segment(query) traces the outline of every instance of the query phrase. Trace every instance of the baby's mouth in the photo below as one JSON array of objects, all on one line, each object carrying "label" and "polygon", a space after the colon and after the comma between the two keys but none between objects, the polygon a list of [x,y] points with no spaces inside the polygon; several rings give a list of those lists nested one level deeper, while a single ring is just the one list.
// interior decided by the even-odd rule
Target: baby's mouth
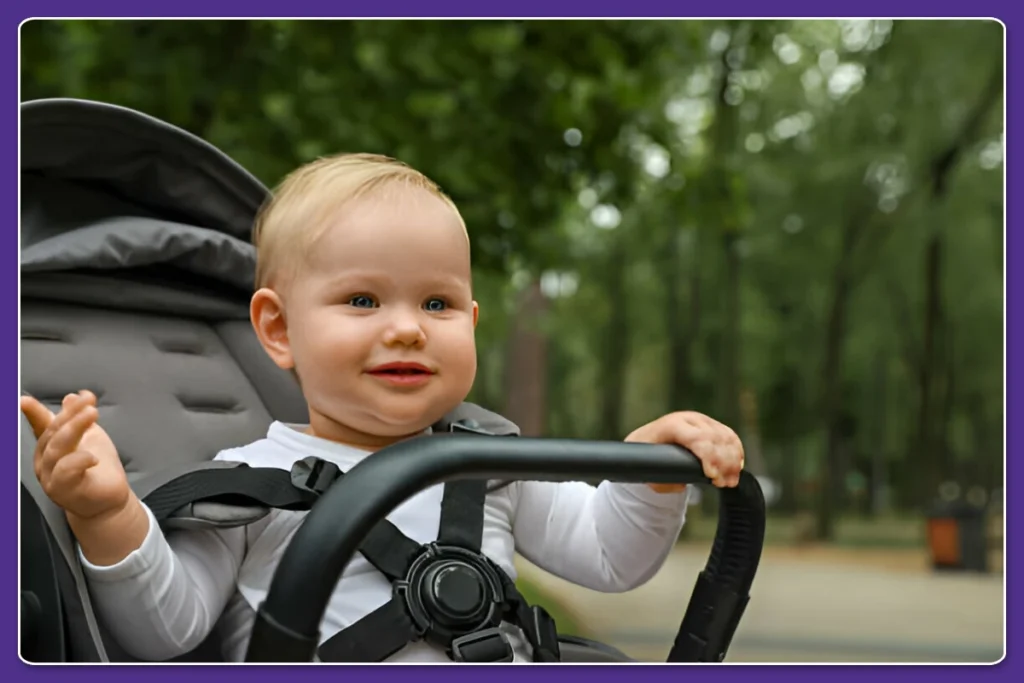
[{"label": "baby's mouth", "polygon": [[368,374],[379,376],[392,377],[423,377],[436,374],[427,367],[419,363],[401,362],[394,362],[376,366],[368,370]]}]

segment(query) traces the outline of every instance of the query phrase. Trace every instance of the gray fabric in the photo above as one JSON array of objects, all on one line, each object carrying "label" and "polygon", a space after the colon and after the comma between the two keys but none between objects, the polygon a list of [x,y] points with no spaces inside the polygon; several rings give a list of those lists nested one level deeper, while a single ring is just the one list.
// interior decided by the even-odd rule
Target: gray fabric
[{"label": "gray fabric", "polygon": [[105,662],[109,660],[96,616],[91,603],[91,599],[81,565],[78,559],[74,539],[63,511],[47,497],[34,473],[34,453],[36,442],[30,423],[24,414],[20,414],[20,460],[21,481],[29,492],[47,523],[71,573],[80,599],[88,628],[101,662]]},{"label": "gray fabric", "polygon": [[100,420],[115,441],[128,472],[155,472],[173,465],[210,461],[220,450],[242,445],[263,437],[272,418],[254,388],[212,328],[204,322],[39,302],[22,307],[22,389],[56,410],[65,394],[87,388],[97,394]]},{"label": "gray fabric", "polygon": [[272,361],[263,348],[253,330],[247,314],[244,320],[230,320],[214,325],[214,329],[225,346],[238,361],[242,370],[271,414],[279,421],[296,424],[304,424],[308,422],[308,407],[298,382],[291,372],[283,371]]},{"label": "gray fabric", "polygon": [[23,173],[21,268],[24,294],[53,300],[123,308],[158,313],[228,319],[248,319],[248,303],[254,286],[255,250],[250,243],[219,230],[180,223],[169,218],[156,216],[102,189]]},{"label": "gray fabric", "polygon": [[270,508],[258,506],[249,506],[231,505],[209,502],[198,502],[187,505],[171,514],[162,524],[163,528],[172,529],[205,530],[244,526],[254,523],[267,516],[270,512]]},{"label": "gray fabric", "polygon": [[73,273],[40,273],[21,277],[21,299],[33,299],[115,309],[176,317],[199,318],[218,321],[232,319],[249,321],[248,303],[198,288],[189,289],[184,282],[173,288],[152,278],[120,276],[110,277]]},{"label": "gray fabric", "polygon": [[61,98],[26,102],[20,106],[21,173],[60,179],[100,188],[107,194],[126,198],[150,214],[188,224],[218,230],[248,242],[253,216],[269,194],[265,186],[221,151],[188,132],[140,112],[104,103]]},{"label": "gray fabric", "polygon": [[494,435],[503,436],[520,436],[520,428],[514,423],[498,414],[471,403],[466,402],[461,404],[444,418],[449,422],[456,422],[462,420],[473,420],[486,431]]},{"label": "gray fabric", "polygon": [[159,264],[237,287],[243,297],[253,289],[256,251],[252,245],[217,231],[149,218],[129,216],[117,216],[93,223],[84,223],[68,231],[42,240],[23,248],[21,252],[21,273],[29,273],[93,269],[104,270],[135,269]]},{"label": "gray fabric", "polygon": [[38,243],[76,229],[81,226],[99,223],[111,217],[132,216],[155,219],[161,216],[99,188],[80,185],[60,179],[23,172],[21,178],[20,229],[19,233],[21,249],[26,249]]}]

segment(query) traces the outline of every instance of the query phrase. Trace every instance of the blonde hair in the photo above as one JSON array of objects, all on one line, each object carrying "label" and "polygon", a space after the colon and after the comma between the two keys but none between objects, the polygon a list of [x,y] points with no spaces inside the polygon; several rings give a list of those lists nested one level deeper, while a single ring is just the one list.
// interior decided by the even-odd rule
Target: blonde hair
[{"label": "blonde hair", "polygon": [[257,251],[255,282],[256,289],[270,285],[276,275],[309,250],[327,227],[329,216],[347,203],[385,186],[397,184],[428,191],[444,201],[453,209],[461,222],[462,218],[455,204],[434,181],[401,161],[382,155],[362,153],[354,153],[323,157],[298,168],[285,178],[259,212],[254,223],[252,239]]}]

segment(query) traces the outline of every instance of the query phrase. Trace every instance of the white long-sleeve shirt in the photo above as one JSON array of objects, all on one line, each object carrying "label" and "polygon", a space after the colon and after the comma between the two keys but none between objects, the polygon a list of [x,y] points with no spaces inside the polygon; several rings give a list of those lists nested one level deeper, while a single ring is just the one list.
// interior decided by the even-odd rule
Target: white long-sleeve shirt
[{"label": "white long-sleeve shirt", "polygon": [[[217,628],[226,661],[243,661],[257,607],[265,599],[275,568],[306,513],[276,510],[254,524],[230,529],[161,531],[149,509],[150,529],[140,547],[114,566],[93,566],[80,554],[96,611],[126,652],[145,661],[162,661],[189,652]],[[487,494],[481,551],[515,579],[514,556],[517,552],[538,566],[569,581],[601,592],[623,592],[644,584],[659,570],[678,536],[685,519],[687,492],[661,494],[642,484],[602,483],[598,488],[582,482],[518,482]],[[344,472],[370,453],[312,436],[291,425],[274,422],[263,440],[219,453],[217,459],[288,470],[297,459],[312,455],[334,463]],[[321,627],[321,643],[393,598],[389,581],[358,552],[344,571],[330,599]],[[423,543],[437,540],[443,485],[436,485],[413,496],[386,517],[412,540]],[[397,652],[388,661],[419,662],[448,662],[445,652],[419,641]],[[529,647],[518,628],[505,624],[504,628],[516,652],[516,661],[531,661]]]}]

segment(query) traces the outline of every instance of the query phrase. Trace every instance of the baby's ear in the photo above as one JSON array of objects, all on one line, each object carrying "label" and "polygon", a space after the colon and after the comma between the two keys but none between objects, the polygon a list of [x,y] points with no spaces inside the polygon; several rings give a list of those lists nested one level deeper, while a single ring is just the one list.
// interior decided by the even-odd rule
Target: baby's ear
[{"label": "baby's ear", "polygon": [[474,301],[472,305],[472,315],[473,325],[475,329],[478,323],[479,315],[479,306],[478,302]]},{"label": "baby's ear", "polygon": [[257,337],[266,352],[277,366],[286,370],[294,369],[294,360],[291,352],[284,312],[283,304],[280,297],[274,290],[267,288],[262,288],[254,293],[250,305],[250,319]]}]

